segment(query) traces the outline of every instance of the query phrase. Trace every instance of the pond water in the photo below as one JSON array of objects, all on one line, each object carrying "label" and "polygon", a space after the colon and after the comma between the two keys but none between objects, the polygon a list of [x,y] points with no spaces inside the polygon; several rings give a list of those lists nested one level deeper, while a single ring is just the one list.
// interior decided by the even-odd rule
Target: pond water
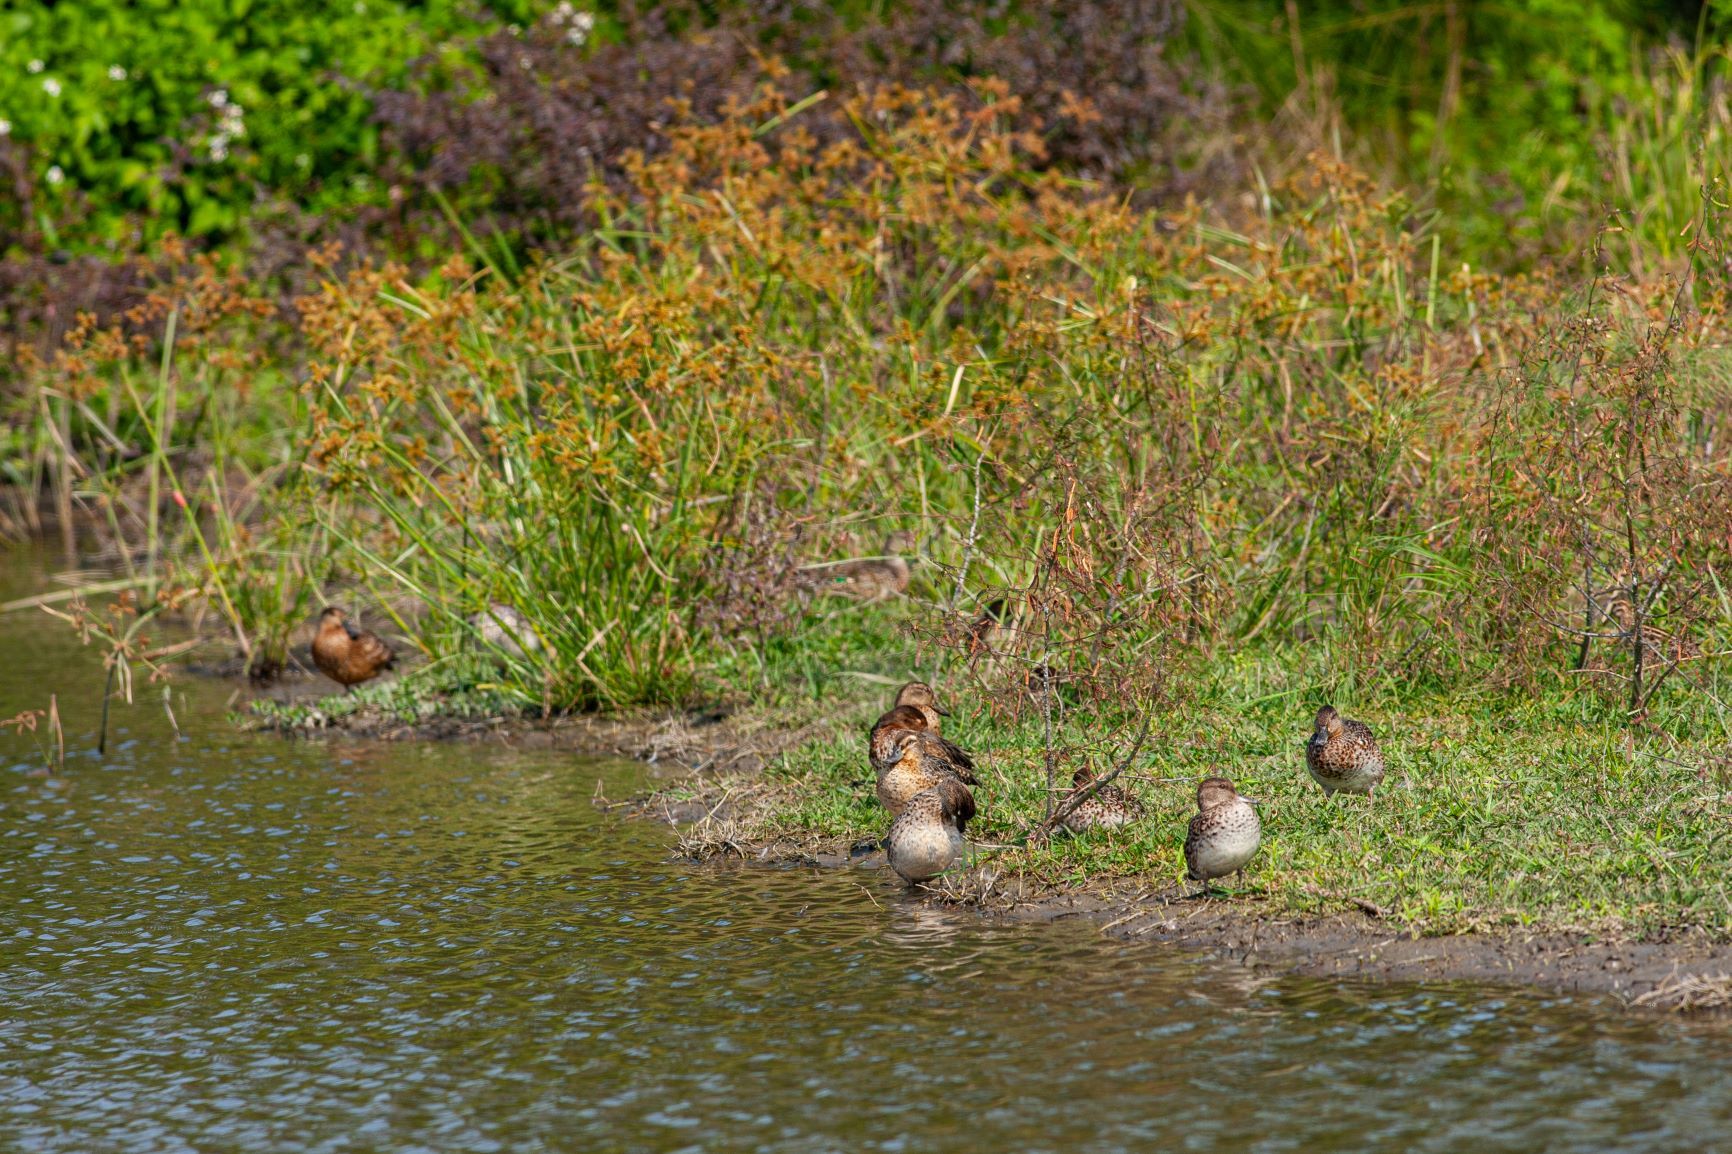
[{"label": "pond water", "polygon": [[[1238,966],[1106,941],[1086,924],[1012,928],[910,901],[883,871],[698,867],[671,859],[668,830],[601,811],[592,795],[622,796],[647,781],[645,767],[488,747],[290,741],[235,733],[224,717],[232,686],[181,679],[173,690],[178,739],[156,688],[139,685],[136,705],[117,707],[108,756],[94,753],[100,672],[64,625],[36,613],[7,617],[0,706],[6,716],[58,694],[69,742],[65,773],[43,777],[37,737],[3,738],[0,817],[0,1149],[23,1151],[568,1151],[1669,1150],[1719,1149],[1732,1131],[1732,1028],[1624,1014],[1614,1004],[1463,987],[1362,987],[1293,979],[1259,980]],[[25,564],[0,577],[0,596],[16,597],[41,577]]]}]

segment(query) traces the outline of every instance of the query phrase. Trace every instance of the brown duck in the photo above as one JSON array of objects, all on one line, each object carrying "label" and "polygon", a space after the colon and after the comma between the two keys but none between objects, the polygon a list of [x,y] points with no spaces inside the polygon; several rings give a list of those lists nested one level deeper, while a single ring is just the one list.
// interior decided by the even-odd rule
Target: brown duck
[{"label": "brown duck", "polygon": [[349,623],[345,611],[335,607],[326,607],[321,614],[318,629],[312,644],[313,661],[323,673],[347,689],[376,677],[383,671],[394,667],[395,656],[390,647],[374,633],[362,630]]},{"label": "brown duck", "polygon": [[1324,789],[1327,796],[1337,792],[1360,793],[1369,796],[1385,775],[1384,761],[1370,728],[1362,722],[1342,717],[1334,707],[1325,705],[1316,714],[1313,733],[1306,746],[1307,767],[1311,775]]},{"label": "brown duck", "polygon": [[941,738],[925,730],[903,729],[895,732],[886,767],[877,773],[876,796],[893,816],[900,817],[914,797],[947,781],[954,781],[970,785],[978,784],[970,766],[962,766],[952,761]]},{"label": "brown duck", "polygon": [[1254,801],[1239,794],[1229,779],[1211,776],[1199,783],[1197,794],[1198,814],[1190,820],[1184,848],[1188,880],[1208,882],[1230,874],[1240,874],[1259,848],[1261,828]]},{"label": "brown duck", "polygon": [[944,871],[967,851],[964,835],[967,822],[975,816],[976,810],[972,795],[962,783],[954,778],[948,778],[912,797],[904,810],[891,825],[886,841],[887,859],[892,868],[911,886],[926,882]]},{"label": "brown duck", "polygon": [[928,684],[910,681],[899,690],[892,709],[884,714],[874,723],[869,738],[869,760],[874,770],[881,773],[890,765],[897,735],[906,731],[920,731],[928,733],[939,742],[947,759],[965,773],[976,768],[973,759],[965,750],[940,735],[941,718],[950,715],[938,705],[936,694]]},{"label": "brown duck", "polygon": [[886,539],[880,556],[854,559],[835,564],[807,567],[808,571],[820,574],[824,586],[829,591],[859,600],[876,601],[903,595],[908,591],[911,578],[911,566],[903,553],[912,548],[913,540],[908,533],[893,533]]},{"label": "brown duck", "polygon": [[[1120,828],[1142,818],[1145,808],[1138,798],[1117,785],[1109,784],[1100,787],[1095,793],[1081,802],[1065,816],[1062,823],[1066,829],[1079,834],[1096,830]],[[1094,784],[1096,777],[1088,767],[1082,765],[1073,774],[1073,789],[1060,804],[1067,804],[1078,794]]]}]

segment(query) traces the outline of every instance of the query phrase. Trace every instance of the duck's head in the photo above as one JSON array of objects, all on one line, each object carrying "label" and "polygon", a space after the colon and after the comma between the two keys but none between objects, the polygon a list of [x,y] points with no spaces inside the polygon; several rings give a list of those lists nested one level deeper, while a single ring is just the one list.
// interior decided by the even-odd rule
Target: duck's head
[{"label": "duck's head", "polygon": [[347,612],[339,607],[329,606],[323,609],[319,617],[319,626],[322,630],[327,629],[342,627],[347,618]]},{"label": "duck's head", "polygon": [[1319,709],[1314,722],[1315,731],[1326,736],[1334,736],[1342,730],[1342,719],[1334,706],[1326,705]]},{"label": "duck's head", "polygon": [[1088,766],[1084,765],[1078,767],[1072,775],[1073,786],[1080,789],[1092,784],[1096,777]]},{"label": "duck's head", "polygon": [[1199,783],[1197,791],[1197,800],[1199,811],[1208,810],[1220,805],[1229,804],[1241,797],[1237,792],[1231,781],[1222,777],[1209,777]]},{"label": "duck's head", "polygon": [[935,692],[930,685],[918,681],[905,684],[898,693],[894,703],[897,707],[910,706],[919,710],[925,715],[927,727],[935,732],[939,729],[941,717],[949,716],[948,712],[939,706]]},{"label": "duck's head", "polygon": [[898,705],[881,717],[878,722],[877,727],[882,730],[923,730],[928,728],[926,715],[920,708],[910,705]]},{"label": "duck's head", "polygon": [[887,762],[892,766],[902,761],[905,757],[910,759],[912,764],[918,762],[921,733],[915,730],[903,730],[895,736]]}]

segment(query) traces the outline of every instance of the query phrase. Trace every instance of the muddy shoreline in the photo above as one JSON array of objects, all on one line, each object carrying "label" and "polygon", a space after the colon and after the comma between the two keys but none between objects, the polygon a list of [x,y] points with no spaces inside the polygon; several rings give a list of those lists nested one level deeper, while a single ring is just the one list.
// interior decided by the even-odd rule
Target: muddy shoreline
[{"label": "muddy shoreline", "polygon": [[[1015,924],[1037,925],[1069,920],[1092,921],[1104,934],[1126,941],[1155,941],[1258,969],[1314,977],[1402,983],[1460,982],[1501,985],[1562,994],[1614,997],[1633,1009],[1732,1014],[1732,944],[1690,927],[1660,936],[1626,937],[1611,929],[1502,928],[1427,936],[1399,923],[1372,904],[1333,894],[1316,894],[1322,912],[1305,913],[1273,908],[1255,893],[1199,896],[1195,887],[1152,876],[1106,878],[1058,889],[996,868],[990,858],[907,894],[910,900],[967,907],[981,916]],[[625,807],[640,818],[661,821],[681,832],[680,851],[693,862],[736,862],[749,869],[800,864],[821,868],[870,870],[893,896],[902,892],[876,843],[787,837],[765,841],[742,836],[752,806],[765,803],[751,776],[709,780],[696,798],[672,800],[666,791],[647,793]]]},{"label": "muddy shoreline", "polygon": [[[1320,902],[1340,909],[1311,915],[1264,908],[1255,894],[1200,898],[1165,879],[1107,879],[1059,891],[995,872],[989,861],[909,899],[968,907],[985,917],[1029,926],[1082,918],[1119,940],[1155,941],[1262,970],[1314,977],[1405,983],[1460,982],[1503,985],[1573,995],[1611,996],[1636,1009],[1732,1013],[1732,945],[1690,927],[1661,937],[1623,939],[1614,932],[1492,929],[1440,936],[1417,936],[1369,904],[1318,894]],[[695,862],[732,861],[758,867],[796,865],[881,871],[887,868],[876,845],[752,837],[750,809],[774,802],[760,772],[772,758],[836,729],[834,713],[795,727],[765,712],[719,708],[539,717],[434,718],[409,723],[371,710],[328,720],[315,715],[299,726],[255,726],[298,737],[496,742],[507,747],[626,758],[651,764],[667,784],[625,802],[607,803],[636,819],[663,822],[680,832],[679,853]],[[275,700],[307,700],[325,695],[329,688],[311,680],[277,687],[266,695]],[[693,796],[678,796],[694,779],[702,783]]]},{"label": "muddy shoreline", "polygon": [[[1499,985],[1571,995],[1612,996],[1633,1009],[1732,1014],[1732,945],[1691,928],[1657,938],[1623,940],[1601,932],[1498,929],[1425,937],[1343,900],[1341,911],[1311,915],[1264,909],[1255,895],[1193,896],[1192,889],[1153,879],[1113,878],[1070,890],[1028,886],[1019,879],[992,879],[989,866],[977,868],[908,895],[910,900],[969,907],[981,916],[1013,924],[1040,925],[1077,919],[1096,924],[1102,933],[1123,941],[1155,941],[1259,970],[1320,978],[1402,983],[1456,982]],[[733,844],[729,851],[687,855],[697,862],[732,858],[746,868],[802,864],[821,867],[887,871],[883,853],[867,844],[814,851],[783,842]],[[650,806],[637,808],[639,815],[658,820],[703,818],[689,808]]]}]

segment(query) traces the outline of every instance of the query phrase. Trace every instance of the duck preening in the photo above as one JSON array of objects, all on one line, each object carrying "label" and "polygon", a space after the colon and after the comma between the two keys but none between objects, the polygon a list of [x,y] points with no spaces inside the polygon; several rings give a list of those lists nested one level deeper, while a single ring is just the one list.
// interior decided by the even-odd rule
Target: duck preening
[{"label": "duck preening", "polygon": [[311,646],[314,663],[324,674],[348,689],[370,680],[394,666],[395,654],[389,646],[374,633],[362,630],[348,621],[346,611],[336,607],[327,607],[321,612],[318,628]]},{"label": "duck preening", "polygon": [[900,689],[891,710],[880,716],[871,729],[869,737],[869,760],[874,770],[881,773],[890,765],[898,734],[915,731],[928,733],[937,741],[945,756],[970,784],[975,783],[971,775],[975,764],[970,754],[941,735],[941,719],[950,715],[939,705],[933,688],[922,682],[909,682]]},{"label": "duck preening", "polygon": [[1221,777],[1209,777],[1199,784],[1197,794],[1198,814],[1190,820],[1184,848],[1188,879],[1205,883],[1228,874],[1240,874],[1259,848],[1261,827],[1253,800],[1238,794],[1231,781]]},{"label": "duck preening", "polygon": [[886,842],[888,863],[910,886],[926,882],[943,872],[966,853],[965,828],[976,812],[972,794],[958,778],[946,777],[910,798],[906,807],[892,824]]},{"label": "duck preening", "polygon": [[968,786],[979,784],[970,767],[958,765],[950,756],[942,739],[924,730],[906,729],[896,732],[892,739],[887,764],[877,775],[876,796],[893,816],[900,816],[914,797],[951,779]]},{"label": "duck preening", "polygon": [[1385,776],[1384,760],[1370,728],[1360,721],[1343,718],[1333,706],[1325,705],[1316,714],[1313,733],[1306,745],[1307,767],[1312,777],[1325,789],[1326,795],[1342,792],[1370,795]]}]

